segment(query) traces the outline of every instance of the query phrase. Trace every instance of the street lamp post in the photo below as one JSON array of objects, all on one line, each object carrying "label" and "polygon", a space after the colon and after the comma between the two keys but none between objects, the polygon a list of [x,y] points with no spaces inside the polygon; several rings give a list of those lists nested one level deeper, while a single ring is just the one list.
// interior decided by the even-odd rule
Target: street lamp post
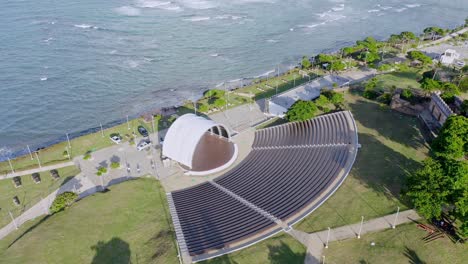
[{"label": "street lamp post", "polygon": [[103,127],[101,122],[100,121],[100,125],[102,137],[104,137]]},{"label": "street lamp post", "polygon": [[397,207],[397,212],[393,223],[392,228],[395,229],[396,228],[396,224],[400,209],[400,207]]},{"label": "street lamp post", "polygon": [[328,248],[329,243],[329,239],[331,230],[329,226],[328,229],[328,230],[326,243],[325,248]]},{"label": "street lamp post", "polygon": [[39,167],[40,168],[42,168],[38,155],[38,154],[36,151],[35,154]]},{"label": "street lamp post", "polygon": [[357,237],[359,240],[360,238],[360,237],[362,229],[363,224],[364,216],[361,216],[361,221],[359,231]]},{"label": "street lamp post", "polygon": [[68,146],[71,150],[71,146],[69,136],[67,132],[66,134],[68,145]]},{"label": "street lamp post", "polygon": [[27,148],[31,158],[32,161],[33,159],[33,158],[29,145],[27,145]]},{"label": "street lamp post", "polygon": [[127,114],[126,116],[127,124],[127,129],[130,130],[129,122],[129,118]]},{"label": "street lamp post", "polygon": [[13,174],[15,173],[15,172],[12,165],[11,161],[9,157],[7,157],[10,168]]}]

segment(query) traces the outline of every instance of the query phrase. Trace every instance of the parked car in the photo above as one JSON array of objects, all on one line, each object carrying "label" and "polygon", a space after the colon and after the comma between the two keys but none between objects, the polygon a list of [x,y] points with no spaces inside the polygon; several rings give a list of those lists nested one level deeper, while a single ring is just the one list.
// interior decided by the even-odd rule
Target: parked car
[{"label": "parked car", "polygon": [[138,144],[137,149],[139,151],[141,151],[150,147],[151,146],[151,142],[149,140],[145,140]]},{"label": "parked car", "polygon": [[122,139],[120,135],[116,134],[112,134],[111,133],[110,138],[114,143],[119,144],[120,144]]},{"label": "parked car", "polygon": [[140,125],[139,127],[138,125],[138,132],[144,137],[148,137],[148,132],[145,127],[144,127]]}]

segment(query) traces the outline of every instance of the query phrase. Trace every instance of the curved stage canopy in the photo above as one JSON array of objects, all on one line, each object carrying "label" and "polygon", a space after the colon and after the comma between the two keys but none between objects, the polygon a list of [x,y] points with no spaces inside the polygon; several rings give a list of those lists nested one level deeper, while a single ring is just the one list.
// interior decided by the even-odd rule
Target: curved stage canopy
[{"label": "curved stage canopy", "polygon": [[230,135],[228,130],[225,126],[218,124],[211,120],[192,114],[186,114],[176,119],[169,129],[165,137],[162,153],[165,156],[180,163],[190,169],[201,170],[207,171],[223,164],[230,160],[234,152],[234,148],[232,144],[229,140]]},{"label": "curved stage canopy", "polygon": [[232,170],[213,180],[193,187],[168,193],[169,205],[184,262],[194,262],[222,255],[248,246],[288,228],[315,210],[334,193],[346,178],[356,158],[358,147],[357,129],[352,115],[349,111],[345,111],[321,116],[304,122],[295,122],[256,131],[252,149],[248,156]]}]

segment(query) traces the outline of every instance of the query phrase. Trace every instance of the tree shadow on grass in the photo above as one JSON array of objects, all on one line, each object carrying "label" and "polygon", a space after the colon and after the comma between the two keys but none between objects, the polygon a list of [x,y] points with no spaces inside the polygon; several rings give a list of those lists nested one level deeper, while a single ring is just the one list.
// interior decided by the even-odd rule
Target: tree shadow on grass
[{"label": "tree shadow on grass", "polygon": [[282,263],[295,264],[304,263],[304,258],[305,260],[306,254],[304,253],[299,253],[293,252],[289,246],[283,242],[281,242],[279,246],[268,245],[269,255],[269,259],[270,263],[275,264],[284,264]]},{"label": "tree shadow on grass", "polygon": [[26,235],[31,232],[40,225],[47,220],[50,216],[51,215],[47,215],[44,217],[39,221],[27,229],[19,236],[9,244],[7,248],[9,248],[15,244],[18,241]]},{"label": "tree shadow on grass", "polygon": [[106,242],[100,241],[95,245],[90,248],[96,252],[91,263],[92,264],[102,264],[106,263],[113,264],[127,264],[131,263],[130,258],[131,253],[130,248],[128,243],[124,241],[119,238],[113,237],[110,241]]},{"label": "tree shadow on grass", "polygon": [[420,259],[420,258],[415,251],[407,247],[405,247],[405,251],[404,254],[408,259],[410,264],[426,264],[426,262]]},{"label": "tree shadow on grass", "polygon": [[349,107],[356,121],[366,128],[376,130],[379,134],[388,139],[412,148],[418,149],[424,147],[428,147],[421,132],[419,123],[417,118],[401,114],[390,109],[382,109],[378,103],[362,99],[359,99],[354,102],[348,104]]},{"label": "tree shadow on grass", "polygon": [[384,145],[372,135],[359,133],[359,139],[361,146],[356,161],[353,166],[352,173],[355,177],[367,186],[378,192],[383,194],[389,198],[398,198],[402,203],[407,204],[400,196],[403,187],[409,174],[421,165],[420,163],[403,155]]}]

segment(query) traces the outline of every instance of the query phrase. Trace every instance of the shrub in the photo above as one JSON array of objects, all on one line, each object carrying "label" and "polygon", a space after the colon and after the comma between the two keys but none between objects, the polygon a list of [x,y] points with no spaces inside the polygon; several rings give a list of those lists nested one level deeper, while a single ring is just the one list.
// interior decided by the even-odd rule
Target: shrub
[{"label": "shrub", "polygon": [[64,157],[68,157],[68,151],[66,150],[64,150],[62,154]]},{"label": "shrub", "polygon": [[87,154],[86,152],[83,158],[85,160],[89,160],[91,157],[91,152],[88,151]]},{"label": "shrub", "polygon": [[409,59],[421,61],[424,64],[432,64],[432,59],[428,56],[423,53],[424,52],[414,50],[409,52],[408,52],[407,56]]},{"label": "shrub", "polygon": [[206,98],[215,97],[223,97],[225,95],[225,91],[223,90],[215,89],[211,89],[213,90],[209,90],[204,93],[204,97]]},{"label": "shrub", "polygon": [[209,106],[204,104],[199,104],[198,107],[198,111],[202,112],[206,112],[205,113],[209,111]]},{"label": "shrub", "polygon": [[130,137],[129,140],[129,144],[131,145],[135,145],[135,141],[134,137]]},{"label": "shrub", "polygon": [[116,169],[120,167],[120,163],[118,162],[112,162],[110,166],[112,169]]},{"label": "shrub", "polygon": [[401,97],[406,100],[408,100],[412,98],[413,96],[413,95],[412,91],[408,89],[404,89],[401,94]]},{"label": "shrub", "polygon": [[103,174],[107,173],[107,168],[103,167],[99,167],[97,172],[96,175],[99,176],[103,175]]},{"label": "shrub", "polygon": [[53,202],[50,208],[51,213],[56,213],[61,211],[65,209],[71,205],[78,198],[78,194],[77,194],[73,192],[65,192],[58,195],[57,196]]},{"label": "shrub", "polygon": [[378,101],[385,104],[389,105],[390,104],[392,99],[392,95],[389,93],[386,93],[382,94],[382,95],[378,97]]},{"label": "shrub", "polygon": [[214,105],[218,108],[221,108],[225,106],[226,104],[226,100],[222,99],[223,98],[219,98],[214,101]]},{"label": "shrub", "polygon": [[308,101],[298,100],[289,108],[286,114],[286,119],[291,122],[296,121],[302,121],[307,120],[315,116],[315,114],[318,110],[316,105],[311,101]]},{"label": "shrub", "polygon": [[120,134],[118,133],[112,133],[111,132],[110,137],[114,137],[115,136],[120,137]]}]

